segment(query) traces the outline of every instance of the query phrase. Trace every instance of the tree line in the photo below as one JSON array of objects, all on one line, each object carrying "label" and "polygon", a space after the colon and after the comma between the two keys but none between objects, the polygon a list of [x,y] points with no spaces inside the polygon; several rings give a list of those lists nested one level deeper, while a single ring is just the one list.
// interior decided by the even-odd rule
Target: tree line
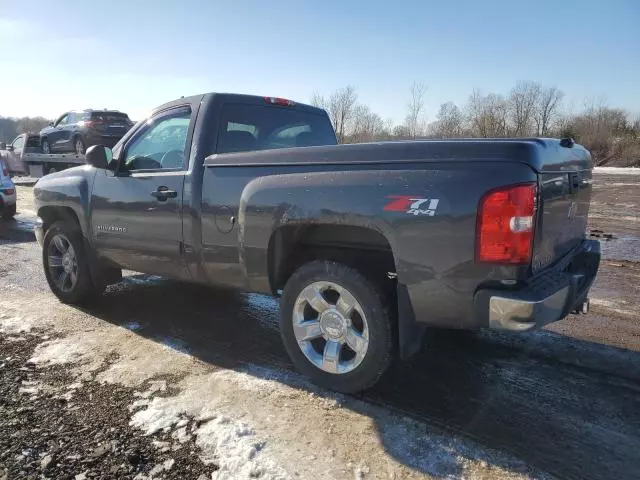
[{"label": "tree line", "polygon": [[0,116],[0,142],[10,143],[17,135],[24,133],[37,133],[49,124],[50,120],[40,117],[32,117],[12,118]]},{"label": "tree line", "polygon": [[547,86],[531,81],[520,81],[506,94],[484,93],[477,89],[472,92],[464,105],[447,102],[441,104],[433,121],[428,122],[424,113],[427,89],[424,84],[415,83],[410,86],[404,121],[395,125],[391,120],[385,120],[367,106],[359,102],[356,90],[353,86],[343,87],[326,96],[316,93],[311,98],[311,104],[324,108],[328,113],[340,143],[353,143],[377,141],[428,138],[440,139],[448,138],[545,137],[570,137],[587,147],[597,165],[640,166],[640,119],[632,120],[628,112],[622,109],[608,107],[603,101],[588,101],[579,112],[573,112],[563,103],[564,93],[555,86]]},{"label": "tree line", "polygon": [[[405,119],[399,124],[386,120],[359,101],[356,88],[352,86],[346,86],[326,95],[315,93],[311,99],[311,104],[324,108],[328,113],[340,143],[350,143],[427,138],[454,138],[467,137],[476,138],[540,136],[553,137],[570,137],[588,147],[597,165],[640,166],[640,119],[632,120],[628,112],[622,109],[609,107],[602,101],[587,101],[580,111],[575,112],[563,103],[564,93],[555,86],[547,86],[531,81],[520,81],[506,94],[484,93],[477,89],[472,92],[464,105],[456,105],[453,101],[441,104],[434,119],[428,123],[425,113],[427,89],[424,84],[416,82],[409,87]],[[22,132],[38,132],[50,122],[42,117],[0,118],[0,142],[9,142]]]}]

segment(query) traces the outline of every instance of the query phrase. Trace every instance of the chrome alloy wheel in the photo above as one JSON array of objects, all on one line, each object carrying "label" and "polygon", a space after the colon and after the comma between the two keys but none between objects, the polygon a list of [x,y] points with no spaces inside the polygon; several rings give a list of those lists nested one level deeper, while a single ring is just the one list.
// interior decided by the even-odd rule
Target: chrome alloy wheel
[{"label": "chrome alloy wheel", "polygon": [[78,266],[76,252],[67,237],[62,234],[56,234],[50,242],[48,248],[48,266],[51,277],[60,291],[69,292],[73,290],[77,282],[78,276]]},{"label": "chrome alloy wheel", "polygon": [[321,370],[334,374],[344,374],[350,372],[360,365],[366,354],[369,344],[369,333],[366,317],[360,304],[348,290],[334,282],[320,281],[306,286],[297,297],[293,311],[293,329],[299,347],[307,359]]}]

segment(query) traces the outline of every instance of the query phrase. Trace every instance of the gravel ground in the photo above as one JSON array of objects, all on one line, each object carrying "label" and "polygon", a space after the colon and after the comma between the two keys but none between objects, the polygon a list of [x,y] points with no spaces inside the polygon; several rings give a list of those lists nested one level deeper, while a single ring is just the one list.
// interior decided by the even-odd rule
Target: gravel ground
[{"label": "gravel ground", "polygon": [[592,313],[572,316],[542,331],[518,336],[489,331],[479,333],[434,331],[427,337],[423,351],[411,361],[397,365],[375,389],[355,397],[341,396],[317,389],[293,372],[276,333],[278,303],[268,297],[177,284],[157,277],[130,273],[121,284],[111,288],[90,311],[63,306],[49,292],[41,271],[40,254],[31,232],[35,216],[30,187],[20,187],[17,221],[0,227],[0,480],[19,478],[179,478],[191,479],[297,478],[369,479],[458,478],[640,478],[640,252],[639,248],[640,176],[596,173],[590,223],[590,235],[601,240],[605,257],[592,292]]},{"label": "gravel ground", "polygon": [[161,432],[153,436],[146,436],[139,430],[129,426],[130,416],[129,406],[135,399],[131,390],[112,384],[99,384],[94,381],[74,383],[65,369],[59,366],[39,368],[29,360],[35,347],[43,341],[42,335],[30,333],[0,337],[0,431],[8,433],[0,436],[0,478],[15,479],[31,479],[41,477],[56,479],[143,479],[161,476],[166,479],[210,478],[210,473],[216,470],[216,464],[204,465],[196,454],[197,448],[192,440],[182,443],[173,442],[169,434]]}]

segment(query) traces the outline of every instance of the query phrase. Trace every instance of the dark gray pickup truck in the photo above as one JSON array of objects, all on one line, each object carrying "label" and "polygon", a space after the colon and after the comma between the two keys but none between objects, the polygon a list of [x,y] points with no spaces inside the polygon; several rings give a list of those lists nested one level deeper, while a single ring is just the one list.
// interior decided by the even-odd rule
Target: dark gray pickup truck
[{"label": "dark gray pickup truck", "polygon": [[87,150],[87,165],[45,176],[34,186],[39,222],[35,232],[43,250],[44,271],[51,289],[63,303],[83,303],[101,293],[108,284],[120,281],[122,268],[188,281],[280,296],[282,340],[295,366],[321,385],[347,393],[373,386],[397,354],[404,358],[418,349],[427,326],[467,329],[490,328],[524,332],[588,307],[588,293],[600,263],[599,243],[585,239],[592,180],[590,153],[570,140],[534,139],[423,141],[338,145],[325,111],[279,98],[208,93],[167,103],[129,131],[113,150],[98,145]]}]

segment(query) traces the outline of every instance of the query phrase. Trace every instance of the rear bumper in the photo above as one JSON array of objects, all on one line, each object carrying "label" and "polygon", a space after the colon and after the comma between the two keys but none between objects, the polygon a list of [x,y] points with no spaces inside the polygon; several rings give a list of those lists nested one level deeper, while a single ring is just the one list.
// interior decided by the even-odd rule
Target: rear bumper
[{"label": "rear bumper", "polygon": [[600,245],[598,241],[587,240],[574,252],[561,260],[557,265],[537,276],[524,288],[515,290],[480,289],[474,297],[474,307],[481,324],[491,328],[515,331],[524,331],[540,327],[562,319],[585,301],[597,273],[600,261]]}]

